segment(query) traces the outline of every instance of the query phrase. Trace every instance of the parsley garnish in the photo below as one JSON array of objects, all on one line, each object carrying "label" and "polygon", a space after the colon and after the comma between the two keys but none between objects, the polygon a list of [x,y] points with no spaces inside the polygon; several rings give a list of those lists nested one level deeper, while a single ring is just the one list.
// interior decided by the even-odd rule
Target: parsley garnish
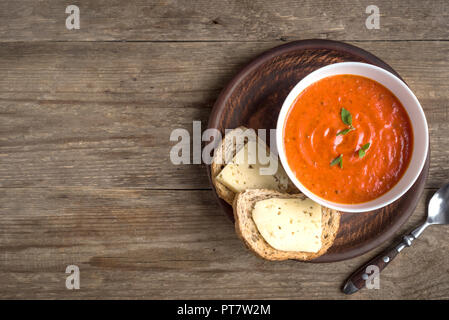
[{"label": "parsley garnish", "polygon": [[343,154],[342,156],[342,154],[338,156],[338,157],[331,161],[330,166],[335,166],[333,165],[339,164],[340,168],[343,168],[342,159]]},{"label": "parsley garnish", "polygon": [[368,144],[363,145],[360,149],[358,153],[359,154],[359,158],[363,158],[364,157],[366,153],[365,151],[369,149],[370,145],[370,143],[366,143]]},{"label": "parsley garnish", "polygon": [[355,129],[352,125],[352,116],[349,111],[344,108],[342,108],[341,111],[341,118],[344,124],[345,124],[351,127],[340,131],[335,135],[337,136],[341,135],[345,135],[351,131],[355,130]]}]

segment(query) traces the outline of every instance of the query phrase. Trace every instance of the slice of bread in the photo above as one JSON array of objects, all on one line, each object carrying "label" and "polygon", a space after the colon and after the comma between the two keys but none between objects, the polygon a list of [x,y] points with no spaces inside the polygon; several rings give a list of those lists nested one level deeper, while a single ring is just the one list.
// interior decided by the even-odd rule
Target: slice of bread
[{"label": "slice of bread", "polygon": [[[232,205],[236,193],[221,182],[217,178],[221,172],[232,160],[236,155],[249,141],[256,142],[266,148],[267,153],[269,153],[269,149],[263,141],[257,137],[254,130],[252,131],[252,135],[245,135],[244,132],[251,129],[241,126],[227,133],[219,145],[215,150],[213,160],[211,166],[211,177],[217,193],[220,198],[224,199],[228,203]],[[277,182],[276,186],[262,184],[257,186],[257,188],[268,188],[291,193],[299,193],[298,189],[290,182],[277,157],[279,170],[273,177]],[[234,140],[238,139],[245,142],[242,144],[236,144]]]},{"label": "slice of bread", "polygon": [[291,259],[296,260],[306,261],[314,259],[324,254],[332,245],[336,236],[339,227],[341,214],[337,211],[322,206],[322,212],[321,225],[322,229],[321,240],[322,245],[319,251],[315,253],[310,252],[282,251],[276,249],[272,247],[267,243],[258,230],[252,216],[252,212],[256,203],[265,199],[276,198],[288,199],[297,198],[302,199],[306,197],[302,194],[291,195],[271,190],[259,189],[253,189],[238,194],[235,198],[233,204],[235,223],[235,229],[238,236],[244,241],[245,245],[257,255],[265,259],[276,261]]}]

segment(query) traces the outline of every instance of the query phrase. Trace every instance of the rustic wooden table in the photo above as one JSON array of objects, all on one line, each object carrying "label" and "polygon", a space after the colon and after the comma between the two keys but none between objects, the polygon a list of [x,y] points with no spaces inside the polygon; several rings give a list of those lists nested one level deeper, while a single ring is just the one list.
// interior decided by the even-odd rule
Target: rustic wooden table
[{"label": "rustic wooden table", "polygon": [[[76,2],[80,10],[80,29],[67,30],[65,22],[67,4],[60,1],[8,0],[0,3],[0,298],[247,298],[330,299],[449,298],[449,227],[432,227],[381,274],[379,290],[365,290],[349,298],[339,292],[343,280],[357,267],[382,249],[375,250],[355,259],[331,264],[310,264],[291,261],[274,263],[261,260],[246,250],[234,234],[233,226],[217,206],[203,165],[173,165],[169,160],[170,132],[178,127],[192,130],[192,120],[201,120],[204,128],[212,106],[221,89],[244,64],[263,51],[291,40],[314,38],[342,40],[372,52],[397,70],[420,99],[429,121],[431,140],[431,166],[425,192],[415,213],[398,234],[408,230],[424,217],[427,198],[449,179],[449,4],[448,0],[410,1],[327,1],[321,0],[249,1],[209,0],[113,1],[81,0]],[[66,290],[67,265],[79,265],[81,279],[80,290]],[[379,7],[380,29],[365,28],[366,8],[370,3]]]}]

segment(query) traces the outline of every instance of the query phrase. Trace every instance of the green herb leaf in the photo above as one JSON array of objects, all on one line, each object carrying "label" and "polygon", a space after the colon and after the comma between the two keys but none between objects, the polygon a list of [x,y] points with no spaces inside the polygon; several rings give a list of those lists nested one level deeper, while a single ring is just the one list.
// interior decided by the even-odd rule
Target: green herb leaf
[{"label": "green herb leaf", "polygon": [[343,154],[342,156],[342,154],[338,156],[338,157],[331,161],[330,166],[335,166],[333,165],[339,164],[340,168],[343,168],[342,159]]},{"label": "green herb leaf", "polygon": [[359,158],[363,158],[366,154],[366,152],[365,151],[369,149],[370,145],[370,143],[366,143],[368,144],[363,145],[360,149],[358,153],[359,153]]},{"label": "green herb leaf", "polygon": [[345,135],[351,131],[355,130],[355,128],[351,126],[352,127],[343,130],[337,133],[336,136],[343,135]]},{"label": "green herb leaf", "polygon": [[370,147],[370,143],[368,143],[364,145],[360,148],[365,151],[366,150]]},{"label": "green herb leaf", "polygon": [[344,108],[342,108],[341,111],[341,118],[344,124],[345,123],[347,125],[352,126],[352,116],[349,111]]},{"label": "green herb leaf", "polygon": [[366,154],[364,150],[362,149],[360,149],[358,153],[359,154],[359,158],[363,158],[365,155]]}]

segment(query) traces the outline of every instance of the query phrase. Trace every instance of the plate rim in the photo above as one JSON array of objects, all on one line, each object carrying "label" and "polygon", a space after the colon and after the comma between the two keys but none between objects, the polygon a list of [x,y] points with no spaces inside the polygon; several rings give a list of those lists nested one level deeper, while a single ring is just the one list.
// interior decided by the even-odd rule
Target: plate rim
[{"label": "plate rim", "polygon": [[[370,63],[385,69],[395,75],[408,86],[402,77],[389,65],[371,53],[361,48],[344,42],[322,39],[308,39],[304,40],[297,40],[268,49],[249,61],[244,67],[237,72],[221,91],[212,108],[208,121],[207,129],[217,128],[218,120],[225,110],[226,102],[235,89],[247,76],[268,60],[291,51],[313,49],[317,50],[322,49],[341,51],[353,55],[355,50],[359,55]],[[430,163],[430,144],[426,161],[423,168],[414,184],[406,193],[393,203],[399,201],[409,193],[416,184],[424,184],[421,188],[415,191],[414,198],[406,204],[405,213],[393,222],[393,224],[382,233],[371,240],[354,246],[349,251],[337,252],[329,254],[327,253],[315,259],[308,261],[310,263],[325,263],[336,262],[351,259],[367,253],[391,239],[400,228],[411,216],[415,210],[424,191],[425,187],[425,182],[428,176]],[[221,208],[232,222],[233,217],[226,213],[228,204],[218,197],[216,190],[211,177],[210,165],[206,165],[207,174],[214,194]]]}]

